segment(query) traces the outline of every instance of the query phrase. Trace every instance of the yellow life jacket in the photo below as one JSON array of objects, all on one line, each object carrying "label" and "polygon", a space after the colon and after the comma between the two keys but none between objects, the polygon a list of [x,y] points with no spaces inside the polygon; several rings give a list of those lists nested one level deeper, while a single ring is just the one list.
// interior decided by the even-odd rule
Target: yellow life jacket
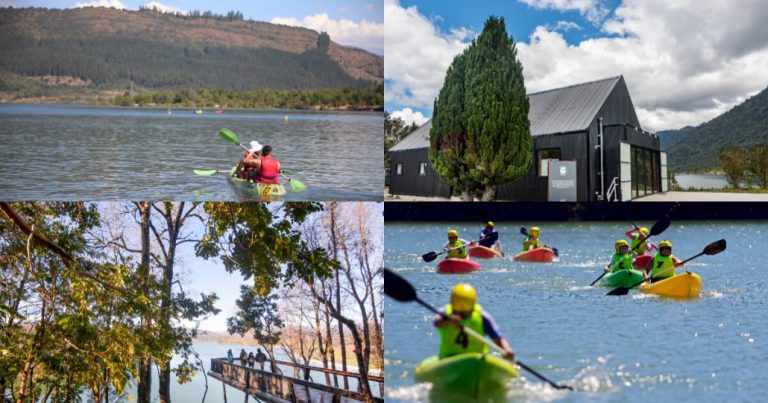
[{"label": "yellow life jacket", "polygon": [[630,250],[634,250],[634,253],[638,255],[642,255],[646,253],[647,247],[647,240],[645,240],[638,246],[637,246],[640,241],[644,236],[638,231],[633,237],[630,247]]},{"label": "yellow life jacket", "polygon": [[631,253],[625,254],[616,253],[612,256],[611,263],[611,272],[616,272],[622,270],[627,270],[633,268],[633,256]]},{"label": "yellow life jacket", "polygon": [[[488,345],[469,335],[452,325],[438,328],[440,337],[439,357],[443,358],[459,354],[472,352],[483,353],[487,353],[489,349]],[[471,329],[482,335],[486,335],[483,325],[482,312],[482,307],[476,303],[470,316],[461,320],[462,325]],[[447,304],[445,310],[448,316],[453,314],[452,304]]]},{"label": "yellow life jacket", "polygon": [[665,257],[659,253],[654,256],[652,263],[652,269],[650,274],[651,278],[656,279],[664,279],[676,275],[675,270],[674,260],[674,256],[670,254],[669,256]]},{"label": "yellow life jacket", "polygon": [[461,239],[457,237],[457,239],[454,243],[448,242],[448,248],[452,248],[456,247],[458,249],[453,249],[448,251],[448,257],[453,258],[467,258],[467,247],[463,244]]}]

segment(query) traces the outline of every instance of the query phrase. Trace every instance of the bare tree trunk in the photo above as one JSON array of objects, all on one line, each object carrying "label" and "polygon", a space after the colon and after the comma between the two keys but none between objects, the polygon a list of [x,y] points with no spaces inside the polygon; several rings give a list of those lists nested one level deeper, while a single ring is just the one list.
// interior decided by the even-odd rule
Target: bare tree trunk
[{"label": "bare tree trunk", "polygon": [[470,192],[465,190],[466,191],[462,191],[461,194],[460,198],[462,201],[469,202],[473,201],[473,196]]},{"label": "bare tree trunk", "polygon": [[488,185],[484,190],[482,196],[481,201],[491,201],[495,200],[497,187],[494,185]]},{"label": "bare tree trunk", "polygon": [[[338,260],[337,226],[338,203],[334,202],[329,203],[331,237],[332,249],[334,260]],[[347,373],[346,353],[346,349],[343,324],[339,320],[338,325],[340,346],[341,352],[342,370]],[[339,274],[335,272],[336,288],[336,311],[341,312],[341,291]],[[349,389],[349,386],[347,377],[343,377],[344,385],[344,389]]]},{"label": "bare tree trunk", "polygon": [[[141,255],[140,276],[143,280],[143,292],[146,297],[151,299],[150,292],[150,214],[151,202],[137,202],[136,205],[139,210],[141,218],[140,229],[141,227]],[[150,403],[151,384],[152,378],[151,369],[152,361],[150,356],[145,353],[140,357],[138,374],[137,399],[137,403]],[[151,328],[151,319],[147,313],[142,319],[141,325],[145,330]]]},{"label": "bare tree trunk", "polygon": [[[315,322],[315,327],[316,337],[318,341],[318,348],[320,352],[322,359],[324,369],[328,369],[327,344],[324,347],[320,320],[319,303],[316,299],[312,298],[313,309]],[[324,373],[325,381],[326,386],[331,384],[330,377],[329,373]]]}]

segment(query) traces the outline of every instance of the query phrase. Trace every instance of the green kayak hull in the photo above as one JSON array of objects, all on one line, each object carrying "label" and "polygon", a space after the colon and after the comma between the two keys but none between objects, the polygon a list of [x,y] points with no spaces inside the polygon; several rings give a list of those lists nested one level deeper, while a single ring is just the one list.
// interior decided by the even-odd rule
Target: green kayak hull
[{"label": "green kayak hull", "polygon": [[490,401],[503,400],[508,388],[508,381],[520,375],[513,363],[493,355],[476,353],[467,353],[442,359],[435,356],[426,359],[415,369],[415,380],[421,382],[431,382],[433,385],[431,393],[433,397],[451,397],[450,400],[473,399],[479,401]]},{"label": "green kayak hull", "polygon": [[622,270],[605,275],[602,280],[602,285],[606,287],[610,287],[614,288],[619,287],[631,287],[642,281],[644,277],[642,271],[633,269]]},{"label": "green kayak hull", "polygon": [[246,181],[235,175],[235,171],[236,167],[233,167],[231,171],[230,170],[229,180],[238,190],[250,195],[256,195],[262,197],[282,196],[286,194],[286,188],[281,184],[273,184],[257,183]]}]

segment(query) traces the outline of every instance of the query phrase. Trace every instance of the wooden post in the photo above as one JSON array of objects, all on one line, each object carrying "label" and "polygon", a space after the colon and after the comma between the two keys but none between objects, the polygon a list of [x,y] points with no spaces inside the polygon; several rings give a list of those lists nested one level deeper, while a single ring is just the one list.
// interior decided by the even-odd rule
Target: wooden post
[{"label": "wooden post", "polygon": [[249,378],[250,372],[246,367],[245,372],[245,403],[249,402],[248,401],[249,395]]},{"label": "wooden post", "polygon": [[224,402],[227,403],[226,389],[225,384],[226,386],[226,383],[224,379],[222,379],[222,386],[223,392]]}]

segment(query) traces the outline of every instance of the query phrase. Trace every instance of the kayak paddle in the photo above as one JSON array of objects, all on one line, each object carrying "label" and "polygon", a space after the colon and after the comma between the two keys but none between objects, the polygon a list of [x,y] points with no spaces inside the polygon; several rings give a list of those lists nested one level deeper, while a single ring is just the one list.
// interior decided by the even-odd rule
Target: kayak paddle
[{"label": "kayak paddle", "polygon": [[[648,236],[642,238],[631,250],[632,252],[636,249],[649,238],[660,234],[666,230],[669,226],[671,222],[668,217],[664,217],[653,225]],[[609,272],[604,271],[597,279],[590,284],[590,286],[593,286]]]},{"label": "kayak paddle", "polygon": [[[715,255],[721,252],[726,249],[726,239],[722,239],[715,242],[711,243],[706,246],[702,252],[692,257],[681,262],[680,265],[681,265],[703,255]],[[620,287],[613,290],[607,293],[606,295],[616,296],[621,295],[626,295],[629,291],[631,289],[638,286],[643,283],[650,280],[650,277],[628,287]],[[671,268],[665,270],[665,272],[676,267],[675,265]]]},{"label": "kayak paddle", "polygon": [[[451,250],[454,250],[477,242],[479,241],[473,241],[466,244],[462,244],[462,246],[454,247],[449,248],[438,253],[439,252],[432,251],[422,255],[422,259],[426,262],[430,262],[435,260],[438,256]],[[495,232],[483,239],[493,240],[495,242],[498,238],[498,234],[499,233]]]},{"label": "kayak paddle", "polygon": [[279,173],[284,176],[288,181],[291,186],[291,191],[294,192],[300,192],[306,190],[306,186],[301,182],[286,175],[281,172]]},{"label": "kayak paddle", "polygon": [[[544,248],[545,247],[552,249],[554,253],[554,255],[559,257],[559,252],[557,248],[551,247],[548,245],[544,244]],[[520,229],[520,233],[525,236],[530,236],[530,235],[525,227],[521,227]]]},{"label": "kayak paddle", "polygon": [[200,176],[212,176],[219,173],[223,173],[224,172],[218,170],[212,169],[196,169],[192,171],[195,173],[193,174]]},{"label": "kayak paddle", "polygon": [[[419,298],[413,286],[406,280],[386,267],[384,270],[384,290],[385,294],[400,302],[410,302],[414,301],[418,303],[429,310],[442,317],[448,319],[447,315],[439,311],[435,308]],[[484,343],[494,350],[505,356],[506,352],[491,339],[482,335],[470,328],[461,326],[462,330],[471,336]],[[573,390],[572,386],[564,385],[559,385],[550,380],[520,361],[516,361],[516,364],[553,387],[557,389],[564,389]]]}]

